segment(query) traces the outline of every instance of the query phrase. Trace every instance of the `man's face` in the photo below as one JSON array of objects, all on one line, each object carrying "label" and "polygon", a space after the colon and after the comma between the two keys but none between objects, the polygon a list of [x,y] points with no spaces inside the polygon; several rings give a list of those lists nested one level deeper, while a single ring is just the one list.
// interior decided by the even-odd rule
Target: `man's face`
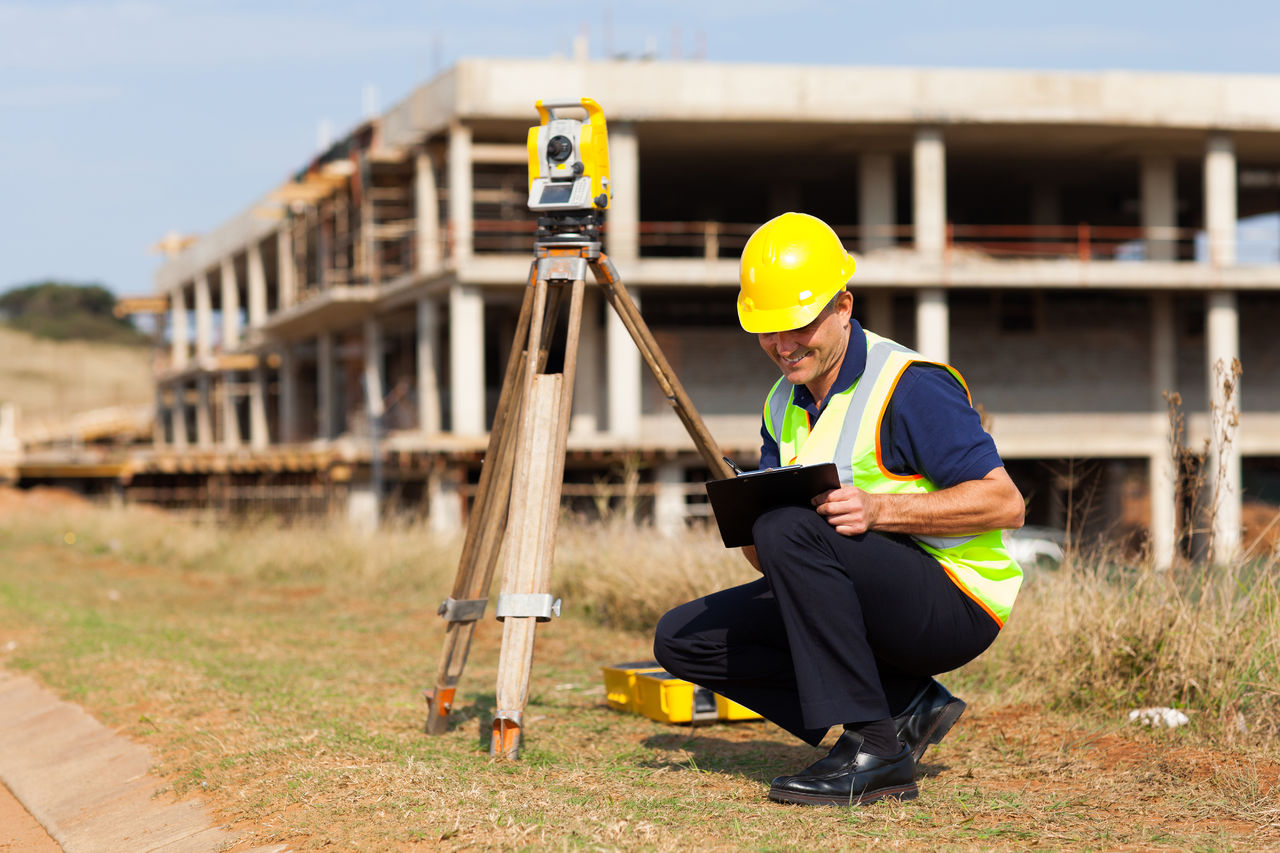
[{"label": "man's face", "polygon": [[824,397],[837,375],[848,344],[849,324],[853,301],[852,294],[842,290],[809,325],[797,329],[757,334],[762,348],[779,367],[787,380],[794,385],[804,384],[819,398]]}]

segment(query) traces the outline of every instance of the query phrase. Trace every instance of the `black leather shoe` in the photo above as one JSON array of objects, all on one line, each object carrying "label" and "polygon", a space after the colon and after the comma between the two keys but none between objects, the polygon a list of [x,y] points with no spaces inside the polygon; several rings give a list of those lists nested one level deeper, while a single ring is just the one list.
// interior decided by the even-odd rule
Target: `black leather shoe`
[{"label": "black leather shoe", "polygon": [[915,766],[909,747],[904,746],[898,754],[891,756],[877,756],[861,752],[861,739],[855,732],[845,731],[827,755],[796,775],[777,777],[772,781],[768,799],[784,803],[847,806],[867,804],[886,798],[908,800],[918,797],[918,790],[914,780]]},{"label": "black leather shoe", "polygon": [[915,761],[919,761],[929,745],[939,743],[960,717],[967,703],[951,695],[944,686],[931,678],[929,683],[917,696],[903,713],[893,718],[899,738],[907,744]]}]

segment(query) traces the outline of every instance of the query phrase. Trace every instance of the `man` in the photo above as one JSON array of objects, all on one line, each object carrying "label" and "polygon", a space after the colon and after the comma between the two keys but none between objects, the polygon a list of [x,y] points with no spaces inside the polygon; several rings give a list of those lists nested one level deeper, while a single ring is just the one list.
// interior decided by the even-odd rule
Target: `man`
[{"label": "man", "polygon": [[1009,614],[1023,574],[1003,546],[1001,531],[1023,525],[1024,503],[975,412],[959,372],[861,328],[852,317],[853,296],[845,289],[856,265],[829,226],[812,216],[788,212],[760,226],[742,251],[738,318],[783,373],[764,401],[761,468],[835,461],[843,486],[813,498],[813,507],[784,507],[762,514],[753,527],[754,546],[743,550],[763,578],[680,606],[662,617],[655,633],[655,655],[668,671],[746,705],[816,747],[834,724],[844,729],[828,755],[797,774],[773,779],[768,797],[784,803],[848,805],[916,797],[915,762],[954,725],[966,705],[931,677],[968,663],[991,644]]}]

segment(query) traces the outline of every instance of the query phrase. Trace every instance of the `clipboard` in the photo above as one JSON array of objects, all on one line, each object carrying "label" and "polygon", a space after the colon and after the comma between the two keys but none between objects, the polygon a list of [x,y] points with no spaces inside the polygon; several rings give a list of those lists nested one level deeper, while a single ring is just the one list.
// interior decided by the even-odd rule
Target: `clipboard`
[{"label": "clipboard", "polygon": [[782,506],[810,506],[812,498],[826,491],[839,488],[840,484],[837,466],[831,462],[809,465],[798,465],[747,473],[735,477],[705,482],[705,486],[725,548],[753,545],[752,527],[757,518],[766,511]]}]

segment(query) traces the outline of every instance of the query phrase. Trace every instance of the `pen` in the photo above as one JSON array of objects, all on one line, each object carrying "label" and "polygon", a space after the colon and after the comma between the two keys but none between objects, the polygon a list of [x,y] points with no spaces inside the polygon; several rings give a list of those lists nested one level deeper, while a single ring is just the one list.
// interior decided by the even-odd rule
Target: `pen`
[{"label": "pen", "polygon": [[722,456],[722,458],[729,466],[736,476],[741,476],[744,472],[736,464],[733,460],[726,456]]}]

